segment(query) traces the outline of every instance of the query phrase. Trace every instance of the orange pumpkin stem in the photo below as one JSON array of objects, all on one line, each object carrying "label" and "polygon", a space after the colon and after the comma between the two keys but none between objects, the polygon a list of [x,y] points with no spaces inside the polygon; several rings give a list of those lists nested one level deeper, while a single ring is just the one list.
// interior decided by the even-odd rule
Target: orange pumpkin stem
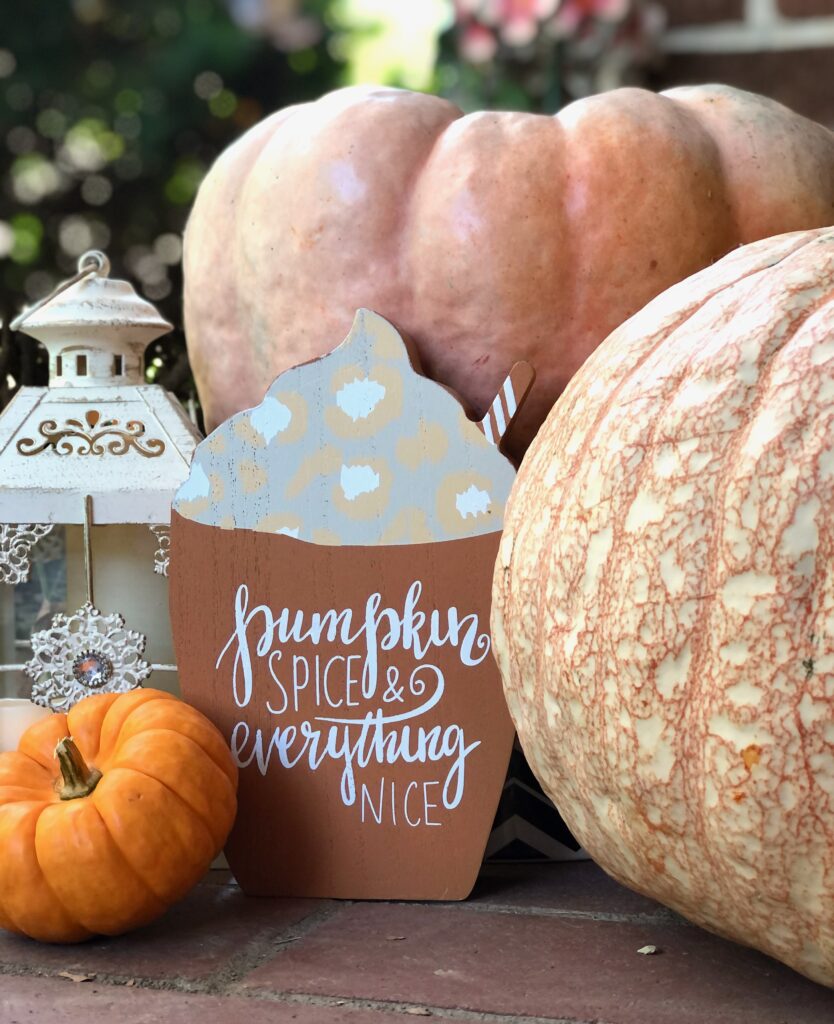
[{"label": "orange pumpkin stem", "polygon": [[70,800],[85,797],[92,793],[101,778],[102,774],[98,769],[89,767],[84,760],[77,746],[71,737],[64,737],[57,745],[55,749],[55,755],[59,762],[63,784],[59,790],[60,800]]}]

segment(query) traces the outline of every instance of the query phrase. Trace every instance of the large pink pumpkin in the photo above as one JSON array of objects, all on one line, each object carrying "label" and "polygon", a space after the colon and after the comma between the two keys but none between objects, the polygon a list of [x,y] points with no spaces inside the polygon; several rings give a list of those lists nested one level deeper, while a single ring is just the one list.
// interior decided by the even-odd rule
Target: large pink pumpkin
[{"label": "large pink pumpkin", "polygon": [[658,293],[745,242],[782,232],[834,222],[834,135],[769,100],[725,87],[675,89],[662,95],[626,88],[574,103],[555,117],[505,112],[463,114],[455,105],[437,97],[384,88],[358,87],[337,91],[314,103],[284,109],[251,130],[220,157],[202,184],[185,235],[185,318],[190,355],[209,428],[243,407],[255,405],[278,372],[326,352],[332,338],[346,335],[357,307],[371,308],[397,324],[416,342],[429,375],[457,390],[480,414],[485,411],[511,364],[521,357],[533,362],[539,377],[514,433],[514,454],[521,454],[575,370],[606,335]]},{"label": "large pink pumpkin", "polygon": [[574,377],[530,449],[510,498],[494,582],[493,637],[509,705],[529,762],[581,843],[610,874],[712,930],[761,949],[824,984],[834,985],[834,229],[781,236],[746,247],[665,293],[609,336]]}]

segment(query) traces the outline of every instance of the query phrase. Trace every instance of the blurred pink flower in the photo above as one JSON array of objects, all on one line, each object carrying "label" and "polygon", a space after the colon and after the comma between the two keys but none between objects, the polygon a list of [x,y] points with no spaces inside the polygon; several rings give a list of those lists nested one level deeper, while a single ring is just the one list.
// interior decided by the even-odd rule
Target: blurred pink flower
[{"label": "blurred pink flower", "polygon": [[[453,0],[458,32],[459,54],[469,64],[501,63],[505,57],[515,64],[516,81],[540,96],[548,89],[548,102],[558,102],[640,80],[641,70],[653,62],[663,21],[663,10],[652,0]],[[525,67],[529,72],[526,78],[517,69]]]},{"label": "blurred pink flower", "polygon": [[526,46],[534,41],[543,27],[551,34],[563,38],[575,35],[589,19],[618,21],[626,17],[633,6],[633,0],[454,0],[456,20],[461,30],[461,50],[463,58],[475,62],[485,62],[495,55],[499,39],[509,47],[518,48]]},{"label": "blurred pink flower", "polygon": [[302,0],[226,0],[229,9],[235,21],[246,29],[267,34],[278,48],[290,52],[307,48],[317,43],[324,32],[319,19],[305,13]]},{"label": "blurred pink flower", "polygon": [[459,39],[459,47],[461,55],[465,60],[474,64],[485,63],[494,57],[498,47],[498,41],[493,31],[485,26],[474,21],[463,25]]},{"label": "blurred pink flower", "polygon": [[549,30],[560,37],[567,37],[577,32],[588,18],[616,21],[624,19],[633,5],[632,0],[562,0],[548,26]]},{"label": "blurred pink flower", "polygon": [[486,24],[497,26],[518,20],[542,21],[554,14],[561,0],[455,0],[455,8],[458,13],[478,20]]},{"label": "blurred pink flower", "polygon": [[[561,0],[455,0],[456,19],[464,25],[465,57],[470,45],[467,36],[470,29],[476,25],[481,29],[486,27],[497,30],[503,42],[510,46],[519,47],[531,43],[536,37],[542,23],[554,15]],[[475,42],[475,51],[480,52],[485,37],[480,33]],[[480,59],[489,59],[491,54]]]}]

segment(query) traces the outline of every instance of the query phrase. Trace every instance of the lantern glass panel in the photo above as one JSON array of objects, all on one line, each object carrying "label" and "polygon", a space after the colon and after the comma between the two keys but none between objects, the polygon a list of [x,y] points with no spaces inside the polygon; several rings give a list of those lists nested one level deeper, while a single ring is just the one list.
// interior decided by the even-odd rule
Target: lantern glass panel
[{"label": "lantern glass panel", "polygon": [[[0,665],[16,665],[24,663],[32,656],[30,638],[32,633],[48,626],[54,614],[67,611],[66,538],[66,527],[57,526],[31,549],[29,579],[15,585],[0,584]],[[11,669],[0,672],[0,698],[30,697],[31,681],[21,669]]]},{"label": "lantern glass panel", "polygon": [[[105,612],[117,611],[124,616],[126,627],[147,637],[144,659],[158,666],[174,665],[174,653],[168,609],[168,580],[154,571],[154,556],[158,542],[146,525],[121,525],[94,526],[91,531],[95,605]],[[87,601],[83,533],[82,525],[57,526],[32,548],[30,578],[24,583],[0,586],[0,665],[19,665],[32,658],[31,633],[49,628],[54,614],[74,612]],[[0,697],[30,697],[32,680],[20,669],[0,670]],[[147,681],[145,685],[178,693],[178,680],[175,672],[158,668]]]}]

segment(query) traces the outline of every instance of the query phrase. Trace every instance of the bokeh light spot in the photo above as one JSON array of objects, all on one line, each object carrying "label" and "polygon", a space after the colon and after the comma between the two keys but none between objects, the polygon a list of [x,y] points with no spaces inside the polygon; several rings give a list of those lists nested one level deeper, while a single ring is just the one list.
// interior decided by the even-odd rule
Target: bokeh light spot
[{"label": "bokeh light spot", "polygon": [[65,132],[67,120],[65,116],[61,111],[54,108],[47,108],[39,113],[36,120],[36,125],[40,134],[46,138],[55,139],[61,138]]},{"label": "bokeh light spot", "polygon": [[84,24],[90,25],[100,21],[106,16],[107,12],[105,4],[102,0],[73,0],[72,6],[76,19],[80,22]]},{"label": "bokeh light spot", "polygon": [[173,7],[165,7],[158,11],[153,16],[153,24],[155,28],[162,36],[171,37],[177,35],[182,27],[182,18],[179,12]]},{"label": "bokeh light spot", "polygon": [[178,205],[187,205],[192,201],[206,170],[202,163],[194,159],[184,159],[177,164],[173,173],[166,183],[165,188],[166,198],[171,202]]},{"label": "bokeh light spot", "polygon": [[28,84],[21,82],[10,84],[5,93],[6,102],[10,109],[17,112],[21,112],[26,110],[33,104],[33,92],[31,88]]},{"label": "bokeh light spot", "polygon": [[11,76],[15,71],[17,64],[16,58],[10,50],[6,49],[0,48],[0,78],[5,78]]},{"label": "bokeh light spot", "polygon": [[119,91],[116,96],[114,102],[115,109],[121,114],[134,114],[141,110],[143,105],[143,98],[141,93],[135,89],[127,88]]},{"label": "bokeh light spot", "polygon": [[15,233],[11,225],[5,221],[0,221],[0,258],[6,258],[10,256],[13,250],[15,241]]},{"label": "bokeh light spot", "polygon": [[9,150],[16,155],[21,155],[32,151],[37,146],[37,137],[34,131],[26,125],[17,125],[10,130],[6,137],[6,143]]},{"label": "bokeh light spot", "polygon": [[157,258],[163,263],[169,265],[175,265],[180,262],[182,255],[182,240],[179,235],[172,233],[166,233],[157,237],[154,243],[154,252]]},{"label": "bokeh light spot", "polygon": [[223,80],[215,71],[203,71],[194,78],[194,92],[200,99],[209,100],[220,94],[223,88]]},{"label": "bokeh light spot", "polygon": [[70,216],[62,219],[59,230],[59,241],[64,252],[71,256],[78,256],[92,247],[93,243],[93,234],[87,221],[82,216]]},{"label": "bokeh light spot", "polygon": [[86,71],[85,77],[88,84],[91,88],[97,91],[102,91],[107,89],[112,83],[115,76],[115,68],[111,61],[104,59],[97,59],[90,64]]},{"label": "bokeh light spot", "polygon": [[100,206],[104,204],[111,198],[113,190],[112,185],[108,179],[101,175],[91,175],[85,178],[81,186],[81,193],[82,197],[87,204],[94,206]]},{"label": "bokeh light spot", "polygon": [[24,204],[34,204],[59,190],[64,182],[64,178],[57,166],[40,153],[32,152],[19,157],[12,163],[12,189],[16,199]]},{"label": "bokeh light spot", "polygon": [[43,225],[40,219],[33,214],[24,213],[13,216],[11,220],[11,227],[14,234],[14,241],[10,259],[19,264],[30,264],[38,258],[43,234]]},{"label": "bokeh light spot", "polygon": [[237,106],[237,98],[234,93],[227,89],[223,89],[219,94],[212,98],[209,102],[209,108],[211,112],[215,117],[222,118],[230,117],[234,112]]}]

